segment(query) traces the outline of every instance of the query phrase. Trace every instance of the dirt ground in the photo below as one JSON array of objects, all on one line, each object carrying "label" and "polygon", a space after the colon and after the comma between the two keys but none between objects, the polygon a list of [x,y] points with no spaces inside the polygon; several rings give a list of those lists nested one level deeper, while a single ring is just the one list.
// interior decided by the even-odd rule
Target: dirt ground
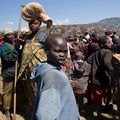
[{"label": "dirt ground", "polygon": [[[120,120],[118,116],[117,107],[115,104],[114,107],[112,111],[108,114],[109,113],[101,113],[101,118],[99,120]],[[89,117],[88,113],[86,111],[86,113],[82,111],[80,114],[81,114],[81,119],[79,120],[98,120],[97,113],[95,111],[94,113],[94,117]],[[16,114],[16,120],[26,120],[22,115],[18,114]],[[6,120],[6,118],[4,114],[0,111],[0,120]],[[10,115],[13,116],[13,114]]]},{"label": "dirt ground", "polygon": [[[113,108],[112,110],[111,108],[109,112],[105,111],[102,111],[99,116],[96,111],[97,111],[97,108],[95,112],[93,109],[94,113],[93,111],[93,116],[90,116],[89,113],[91,112],[88,112],[84,111],[84,110],[80,112],[81,116],[85,119],[82,120],[120,120],[119,117],[120,116],[117,109],[117,105],[115,104],[113,104]],[[92,107],[91,110],[92,112]],[[87,107],[88,107],[88,106],[87,105]]]}]

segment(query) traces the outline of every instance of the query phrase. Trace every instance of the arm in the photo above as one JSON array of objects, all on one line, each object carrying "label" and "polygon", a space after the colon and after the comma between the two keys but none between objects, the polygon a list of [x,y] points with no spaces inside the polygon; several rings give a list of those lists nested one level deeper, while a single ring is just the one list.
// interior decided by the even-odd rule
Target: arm
[{"label": "arm", "polygon": [[113,72],[113,67],[111,62],[112,60],[112,52],[110,51],[106,51],[104,55],[104,64],[107,71],[111,76],[112,70]]},{"label": "arm", "polygon": [[49,88],[49,89],[42,92],[41,97],[39,101],[38,107],[36,112],[36,116],[37,120],[56,120],[59,115],[60,109],[60,96],[59,91],[58,91],[54,88]]},{"label": "arm", "polygon": [[58,118],[60,111],[61,104],[60,97],[60,86],[59,88],[60,84],[57,82],[59,81],[57,77],[54,75],[57,73],[53,73],[49,72],[51,73],[48,72],[46,76],[45,74],[44,83],[44,85],[41,93],[40,98],[38,105],[38,107],[36,113],[37,120],[56,120]]},{"label": "arm", "polygon": [[77,62],[75,61],[73,61],[74,66],[74,70],[80,71],[80,68]]}]

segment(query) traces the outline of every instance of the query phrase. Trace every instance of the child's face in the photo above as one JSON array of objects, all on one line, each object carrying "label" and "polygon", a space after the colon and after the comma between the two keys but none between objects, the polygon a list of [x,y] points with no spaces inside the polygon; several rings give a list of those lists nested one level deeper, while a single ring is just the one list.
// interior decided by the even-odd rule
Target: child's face
[{"label": "child's face", "polygon": [[76,52],[75,55],[75,59],[78,60],[83,60],[84,57],[82,52],[78,51],[80,52]]},{"label": "child's face", "polygon": [[61,38],[57,37],[59,38],[53,38],[55,39],[51,41],[51,45],[49,50],[48,53],[48,60],[49,60],[55,64],[58,65],[62,65],[67,57],[67,45],[66,41]]},{"label": "child's face", "polygon": [[12,44],[14,42],[15,38],[15,34],[14,33],[10,33],[6,35],[6,40],[7,38],[8,42]]}]

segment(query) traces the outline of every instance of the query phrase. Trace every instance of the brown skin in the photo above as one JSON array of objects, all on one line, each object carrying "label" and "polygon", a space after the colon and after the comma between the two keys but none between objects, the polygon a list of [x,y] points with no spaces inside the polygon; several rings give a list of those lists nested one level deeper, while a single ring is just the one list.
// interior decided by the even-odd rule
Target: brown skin
[{"label": "brown skin", "polygon": [[6,42],[12,45],[13,45],[15,38],[15,34],[13,33],[9,33],[5,35],[4,38]]},{"label": "brown skin", "polygon": [[41,25],[41,22],[39,20],[35,20],[29,23],[29,27],[32,32],[32,33],[36,34],[38,31]]},{"label": "brown skin", "polygon": [[106,44],[110,49],[113,44],[112,39],[111,37],[110,37],[108,37],[106,41]]},{"label": "brown skin", "polygon": [[84,56],[82,52],[81,51],[77,51],[76,53],[75,51],[75,59],[77,60],[81,60],[79,59],[84,60]]},{"label": "brown skin", "polygon": [[55,66],[59,66],[63,65],[65,60],[67,57],[67,43],[65,39],[60,36],[56,35],[52,35],[48,36],[47,40],[46,38],[45,47],[47,55],[48,61],[49,62],[53,63]]}]

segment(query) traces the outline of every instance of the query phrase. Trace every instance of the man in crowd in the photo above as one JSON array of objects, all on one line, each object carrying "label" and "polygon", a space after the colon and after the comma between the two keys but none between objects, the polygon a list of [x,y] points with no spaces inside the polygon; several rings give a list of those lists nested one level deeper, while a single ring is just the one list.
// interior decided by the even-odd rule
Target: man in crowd
[{"label": "man in crowd", "polygon": [[5,112],[5,113],[7,120],[11,120],[10,111],[12,99],[13,86],[15,74],[15,63],[18,57],[18,54],[14,47],[15,34],[14,34],[13,30],[12,30],[9,28],[3,30],[4,36],[4,43],[1,47],[0,45],[0,52],[1,62],[2,66],[1,75],[3,78],[3,93],[2,97],[3,101],[3,105]]},{"label": "man in crowd", "polygon": [[[88,58],[87,61],[90,65],[91,64],[90,82],[90,84],[88,90],[90,91],[88,91],[90,96],[89,98],[89,102],[93,103],[98,105],[98,107],[104,103],[105,105],[105,111],[110,110],[109,105],[109,103],[111,99],[111,91],[110,93],[111,87],[110,89],[111,85],[111,76],[113,71],[113,67],[111,61],[112,63],[112,54],[111,47],[113,43],[111,39],[110,38],[106,36],[101,36],[103,37],[100,37],[98,41],[100,47],[101,48],[91,54]],[[99,116],[98,119],[101,119]]]}]

